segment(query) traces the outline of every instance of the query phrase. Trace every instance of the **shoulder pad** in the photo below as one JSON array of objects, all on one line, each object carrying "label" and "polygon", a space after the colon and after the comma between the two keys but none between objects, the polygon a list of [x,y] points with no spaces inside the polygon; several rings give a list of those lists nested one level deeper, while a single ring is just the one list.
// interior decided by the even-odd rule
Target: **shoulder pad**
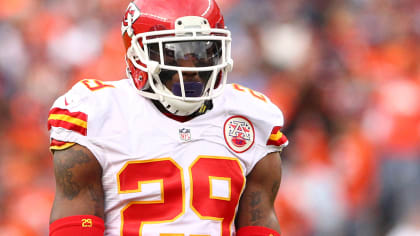
[{"label": "shoulder pad", "polygon": [[86,137],[87,133],[88,110],[85,104],[83,103],[87,101],[92,94],[84,83],[85,79],[76,84],[66,93],[58,98],[54,103],[52,107],[49,112],[48,121],[48,130],[54,127],[63,129],[75,132]]},{"label": "shoulder pad", "polygon": [[230,109],[235,113],[249,118],[255,126],[256,130],[261,135],[256,141],[261,145],[267,146],[271,150],[280,150],[288,144],[288,141],[286,137],[280,130],[284,123],[284,119],[282,111],[277,106],[271,102],[269,98],[262,93],[253,90],[237,84],[232,84],[227,88],[228,101]]}]

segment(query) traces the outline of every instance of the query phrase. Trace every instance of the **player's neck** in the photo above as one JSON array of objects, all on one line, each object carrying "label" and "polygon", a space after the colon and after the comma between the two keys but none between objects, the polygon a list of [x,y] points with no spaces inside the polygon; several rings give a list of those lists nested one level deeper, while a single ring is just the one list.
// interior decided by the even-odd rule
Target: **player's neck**
[{"label": "player's neck", "polygon": [[156,100],[152,100],[153,104],[157,107],[159,111],[169,118],[170,118],[179,122],[186,122],[193,119],[198,116],[202,115],[203,114],[208,110],[211,110],[213,105],[212,106],[212,102],[210,100],[205,102],[204,107],[205,105],[206,109],[203,109],[201,108],[196,111],[190,115],[184,116],[182,116],[176,115],[166,110],[160,102]]}]

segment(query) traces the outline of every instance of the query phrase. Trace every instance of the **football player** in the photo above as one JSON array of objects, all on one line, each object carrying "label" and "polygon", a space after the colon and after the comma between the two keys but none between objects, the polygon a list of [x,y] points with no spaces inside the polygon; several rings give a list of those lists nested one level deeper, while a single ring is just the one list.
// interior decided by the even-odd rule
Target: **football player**
[{"label": "football player", "polygon": [[149,235],[153,236],[204,235],[220,236],[279,235],[280,229],[273,205],[280,184],[281,174],[280,150],[289,143],[280,130],[284,123],[281,111],[262,94],[239,85],[226,83],[228,72],[232,70],[233,62],[231,58],[231,33],[225,28],[223,17],[214,0],[134,0],[129,4],[121,26],[122,36],[126,47],[127,79],[111,82],[89,79],[82,80],[65,94],[57,99],[50,110],[48,124],[54,160],[56,191],[50,219],[50,236],[85,235],[115,235],[128,236]]}]

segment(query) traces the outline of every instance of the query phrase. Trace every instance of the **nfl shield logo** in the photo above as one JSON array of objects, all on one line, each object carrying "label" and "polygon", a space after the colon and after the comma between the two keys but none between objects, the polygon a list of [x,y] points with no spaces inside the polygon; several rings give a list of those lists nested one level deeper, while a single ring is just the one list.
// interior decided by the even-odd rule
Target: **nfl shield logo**
[{"label": "nfl shield logo", "polygon": [[191,140],[191,134],[190,129],[182,128],[183,129],[179,129],[179,133],[181,141],[182,141],[186,142]]}]

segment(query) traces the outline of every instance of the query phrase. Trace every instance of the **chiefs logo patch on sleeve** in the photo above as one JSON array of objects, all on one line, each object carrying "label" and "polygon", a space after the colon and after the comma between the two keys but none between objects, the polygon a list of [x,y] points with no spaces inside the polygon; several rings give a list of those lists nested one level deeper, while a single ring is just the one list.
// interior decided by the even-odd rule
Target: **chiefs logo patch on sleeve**
[{"label": "chiefs logo patch on sleeve", "polygon": [[267,142],[267,145],[271,145],[276,146],[283,147],[288,145],[288,141],[287,137],[279,130],[283,127],[279,126],[275,126],[272,131],[270,136]]}]

